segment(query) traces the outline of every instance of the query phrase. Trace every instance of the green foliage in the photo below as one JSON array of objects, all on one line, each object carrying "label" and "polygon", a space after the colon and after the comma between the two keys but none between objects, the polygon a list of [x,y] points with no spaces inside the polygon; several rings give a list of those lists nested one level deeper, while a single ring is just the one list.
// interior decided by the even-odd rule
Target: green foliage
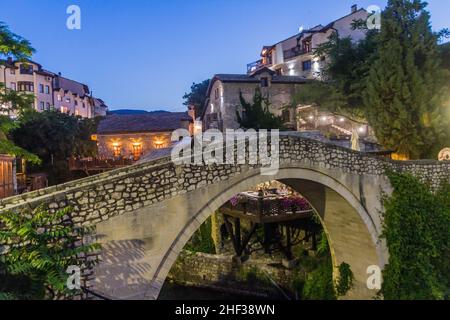
[{"label": "green foliage", "polygon": [[330,253],[330,251],[327,237],[325,233],[325,232],[322,231],[321,235],[320,240],[317,247],[317,254],[320,256],[329,255]]},{"label": "green foliage", "polygon": [[183,98],[185,100],[184,105],[187,106],[194,105],[195,109],[195,113],[196,117],[200,117],[203,111],[206,102],[207,96],[207,92],[210,82],[209,78],[203,82],[197,83],[193,83],[191,87],[191,92],[184,95]]},{"label": "green foliage", "polygon": [[270,281],[264,273],[264,272],[259,269],[255,266],[252,266],[248,268],[242,267],[239,270],[239,271],[236,276],[237,280],[245,283],[248,285],[253,286],[258,284],[262,285],[267,284],[265,285],[270,284]]},{"label": "green foliage", "polygon": [[432,32],[430,24],[430,15],[425,9],[427,4],[418,0],[389,0],[387,8],[383,11],[381,20],[382,26],[378,41],[378,50],[370,71],[363,94],[368,120],[375,132],[378,141],[387,148],[413,159],[429,157],[435,158],[438,149],[442,147],[446,136],[445,129],[447,125],[444,120],[444,108],[442,99],[444,92],[443,72],[440,64],[437,44],[438,40],[438,35]]},{"label": "green foliage", "polygon": [[334,114],[346,117],[354,121],[361,122],[366,122],[365,109],[361,93],[373,59],[373,55],[377,48],[377,31],[367,31],[366,39],[354,43],[351,38],[341,38],[335,33],[330,36],[329,41],[319,45],[315,52],[315,56],[319,58],[323,56],[327,56],[327,64],[322,72],[322,76],[325,81],[312,81],[300,88],[294,99],[295,105],[300,104],[320,106],[322,110],[330,112]]},{"label": "green foliage", "polygon": [[83,262],[85,267],[91,267],[96,261],[84,261],[80,259],[87,254],[94,252],[100,248],[98,244],[82,244],[83,238],[89,230],[75,227],[71,221],[71,207],[52,213],[40,207],[32,211],[23,212],[19,214],[11,212],[0,213],[0,248],[4,249],[0,256],[0,291],[3,297],[12,297],[20,299],[51,299],[74,296],[80,292],[68,290],[66,284],[69,275],[65,272],[69,266],[80,266]]},{"label": "green foliage", "polygon": [[214,242],[211,235],[212,226],[212,222],[211,218],[207,218],[209,219],[203,224],[200,227],[195,233],[189,241],[185,248],[187,250],[194,252],[200,252],[210,254],[215,254],[215,247]]},{"label": "green foliage", "polygon": [[392,173],[389,175],[393,190],[392,196],[384,198],[385,213],[384,217],[383,236],[386,240],[390,255],[388,264],[383,272],[384,279],[381,292],[385,299],[392,300],[406,300],[443,299],[450,286],[449,276],[450,246],[450,187],[448,183],[443,185],[437,193],[432,193],[429,187],[413,176],[406,174],[396,174]]},{"label": "green foliage", "polygon": [[[0,115],[0,154],[8,154],[14,156],[19,156],[33,163],[39,163],[39,158],[9,141],[7,136],[9,132],[18,126],[32,109],[32,105],[34,102],[34,96],[21,92],[17,92],[8,88],[2,83],[0,86],[0,104],[2,106],[2,115]],[[28,41],[13,33],[9,29],[6,25],[0,22],[0,58],[14,57],[16,59],[26,59],[30,57],[34,50]],[[14,115],[14,119],[10,117]]]},{"label": "green foliage", "polygon": [[7,25],[0,21],[0,55],[9,56],[13,56],[17,59],[25,59],[31,56],[35,51],[31,46],[30,42],[17,35],[10,31]]},{"label": "green foliage", "polygon": [[58,184],[71,180],[75,178],[69,170],[67,159],[71,157],[83,157],[96,156],[97,152],[96,142],[91,140],[91,135],[97,132],[98,119],[85,119],[59,112],[55,110],[40,112],[34,112],[29,115],[26,122],[22,123],[21,126],[13,130],[10,135],[13,141],[21,147],[37,155],[43,160],[43,164],[39,166],[30,167],[30,171],[46,171],[49,175],[49,180],[50,184]]},{"label": "green foliage", "polygon": [[345,296],[348,292],[348,291],[352,289],[353,285],[354,276],[349,264],[345,263],[342,263],[339,267],[339,278],[337,282],[335,288],[337,297],[338,296]]},{"label": "green foliage", "polygon": [[321,263],[318,268],[311,272],[307,274],[305,283],[303,287],[302,298],[304,300],[335,300],[336,298],[333,281],[333,270],[332,263],[330,257]]},{"label": "green foliage", "polygon": [[246,101],[243,97],[242,92],[240,92],[240,101],[242,108],[242,115],[236,110],[237,121],[243,129],[254,129],[256,130],[265,129],[269,130],[274,129],[284,129],[283,124],[281,117],[278,117],[271,113],[269,109],[270,105],[268,99],[264,98],[259,88],[256,88],[252,103]]}]

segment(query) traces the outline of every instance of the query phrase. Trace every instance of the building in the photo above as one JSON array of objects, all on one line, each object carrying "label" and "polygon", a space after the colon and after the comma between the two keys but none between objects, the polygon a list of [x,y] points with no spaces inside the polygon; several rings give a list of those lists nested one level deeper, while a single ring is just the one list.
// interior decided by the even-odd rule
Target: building
[{"label": "building", "polygon": [[349,37],[354,41],[359,41],[365,37],[365,31],[358,29],[354,30],[352,25],[355,20],[365,20],[369,17],[367,11],[363,9],[358,9],[354,4],[349,14],[334,21],[324,26],[318,25],[312,28],[304,30],[288,38],[273,45],[268,46],[264,46],[261,52],[261,59],[247,65],[247,73],[250,74],[261,68],[267,67],[274,71],[279,75],[296,76],[300,76],[309,79],[321,79],[323,67],[326,65],[327,57],[316,57],[314,54],[315,50],[322,44],[328,41],[330,36],[335,32],[341,38]]},{"label": "building", "polygon": [[269,100],[270,104],[269,108],[275,115],[282,116],[286,126],[295,126],[295,116],[291,108],[285,108],[291,105],[293,96],[298,86],[303,84],[307,81],[303,77],[277,75],[275,72],[267,68],[261,68],[248,75],[236,74],[219,74],[215,75],[210,83],[207,93],[207,101],[202,115],[203,129],[218,129],[222,131],[226,129],[238,129],[239,125],[237,121],[236,112],[242,113],[242,109],[240,101],[240,91],[245,101],[252,101],[256,89],[260,89],[262,95]]},{"label": "building", "polygon": [[98,128],[98,132],[95,138],[98,144],[98,155],[99,159],[115,159],[124,158],[136,161],[155,150],[167,148],[171,146],[171,136],[173,131],[181,128],[189,130],[192,124],[192,120],[187,113],[181,112],[175,113],[160,111],[147,114],[133,115],[111,115],[100,121]]},{"label": "building", "polygon": [[90,91],[87,85],[65,78],[60,75],[55,75],[53,79],[54,93],[55,98],[54,101],[54,107],[61,112],[83,117],[84,118],[90,118],[94,117],[94,105],[93,100],[90,96]]},{"label": "building", "polygon": [[214,128],[221,130],[238,128],[236,112],[242,113],[239,93],[242,92],[244,98],[249,102],[253,98],[256,88],[260,88],[262,93],[268,100],[270,104],[269,108],[272,113],[282,117],[285,127],[299,131],[318,131],[327,136],[346,139],[355,134],[367,139],[371,134],[371,130],[368,126],[356,123],[344,117],[340,117],[324,112],[313,106],[295,105],[295,97],[301,85],[311,80],[323,80],[323,69],[326,65],[328,60],[327,56],[319,57],[315,56],[315,50],[322,44],[328,41],[332,34],[336,34],[342,38],[350,37],[355,43],[365,38],[365,30],[353,29],[354,21],[367,20],[368,14],[366,10],[357,8],[354,4],[349,14],[325,25],[320,25],[304,30],[287,39],[270,46],[264,46],[261,53],[261,59],[247,66],[247,74],[219,74],[214,76],[207,93],[207,99],[201,119],[202,119],[203,130]]},{"label": "building", "polygon": [[20,61],[15,61],[10,58],[6,60],[0,60],[0,81],[8,88],[12,90],[33,94],[35,98],[33,108],[39,112],[53,108],[66,113],[87,118],[91,118],[100,115],[105,115],[107,107],[102,100],[94,98],[88,86],[79,82],[65,78],[58,74],[45,70],[40,64],[30,60]]},{"label": "building", "polygon": [[98,116],[103,117],[107,115],[108,107],[102,99],[97,98],[93,98],[94,108],[94,116],[96,117]]}]

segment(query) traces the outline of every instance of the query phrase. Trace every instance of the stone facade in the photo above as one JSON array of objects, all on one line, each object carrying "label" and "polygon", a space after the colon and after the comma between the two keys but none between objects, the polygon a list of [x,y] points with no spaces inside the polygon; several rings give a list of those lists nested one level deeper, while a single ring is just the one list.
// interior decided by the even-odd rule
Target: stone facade
[{"label": "stone facade", "polygon": [[[240,98],[241,93],[246,102],[252,103],[257,88],[261,91],[262,96],[268,100],[269,104],[269,110],[277,116],[283,117],[285,124],[296,127],[295,111],[286,108],[292,105],[294,96],[301,84],[305,82],[304,79],[292,77],[291,81],[283,81],[288,77],[279,77],[267,72],[263,72],[248,77],[243,81],[239,80],[239,77],[230,80],[220,75],[214,77],[208,90],[208,98],[203,116],[203,129],[218,129],[222,131],[226,129],[238,129],[240,126],[237,120],[237,112],[242,118],[242,108]],[[267,86],[262,86],[261,80],[264,78],[268,80]]]}]

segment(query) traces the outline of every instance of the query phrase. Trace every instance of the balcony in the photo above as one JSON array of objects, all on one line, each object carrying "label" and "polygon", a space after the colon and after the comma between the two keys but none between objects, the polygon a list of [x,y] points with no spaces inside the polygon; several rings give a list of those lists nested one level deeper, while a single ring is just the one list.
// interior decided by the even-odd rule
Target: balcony
[{"label": "balcony", "polygon": [[249,74],[265,66],[263,59],[261,59],[254,62],[247,64],[247,73]]},{"label": "balcony", "polygon": [[288,60],[296,57],[299,56],[313,52],[309,49],[307,49],[299,47],[294,47],[294,48],[287,50],[284,51],[283,54],[285,60]]}]

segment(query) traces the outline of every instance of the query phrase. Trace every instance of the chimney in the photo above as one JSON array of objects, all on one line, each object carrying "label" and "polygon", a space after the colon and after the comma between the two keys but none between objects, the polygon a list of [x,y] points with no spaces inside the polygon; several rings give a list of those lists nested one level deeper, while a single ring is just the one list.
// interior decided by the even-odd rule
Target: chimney
[{"label": "chimney", "polygon": [[351,9],[351,13],[355,13],[358,9],[357,5],[355,4],[353,5],[352,5]]}]

